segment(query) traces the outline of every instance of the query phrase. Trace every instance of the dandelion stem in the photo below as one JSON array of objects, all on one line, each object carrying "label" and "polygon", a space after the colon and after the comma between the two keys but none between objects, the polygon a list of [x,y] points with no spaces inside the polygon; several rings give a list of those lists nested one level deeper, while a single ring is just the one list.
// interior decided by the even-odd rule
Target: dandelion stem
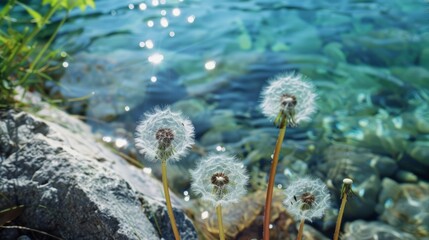
[{"label": "dandelion stem", "polygon": [[344,192],[342,198],[341,206],[340,207],[339,214],[337,219],[335,231],[333,240],[338,240],[339,236],[340,229],[342,220],[342,218],[344,211],[347,200],[347,192]]},{"label": "dandelion stem", "polygon": [[216,210],[218,221],[219,232],[219,236],[220,240],[225,240],[225,236],[224,232],[222,216],[222,208],[221,204],[220,204],[216,206]]},{"label": "dandelion stem", "polygon": [[297,239],[297,240],[301,240],[303,236],[303,232],[305,220],[305,218],[301,218],[301,219],[298,232]]},{"label": "dandelion stem", "polygon": [[263,234],[263,239],[265,240],[269,240],[270,235],[269,232],[269,227],[271,214],[271,205],[273,196],[274,182],[278,160],[282,144],[286,131],[286,120],[284,117],[281,121],[280,125],[280,129],[278,137],[276,144],[270,172],[268,185],[267,190],[265,205],[264,217]]},{"label": "dandelion stem", "polygon": [[336,224],[336,226],[333,240],[338,240],[339,236],[340,229],[342,220],[342,218],[347,200],[348,193],[349,194],[353,194],[352,187],[353,180],[349,178],[345,178],[344,180],[343,178],[343,183],[341,189],[341,195],[340,195],[342,200],[338,216]]},{"label": "dandelion stem", "polygon": [[171,203],[169,191],[167,176],[167,162],[166,160],[162,160],[162,178],[164,193],[166,201],[167,209],[170,220],[170,221],[174,235],[176,240],[181,240],[175,219]]}]

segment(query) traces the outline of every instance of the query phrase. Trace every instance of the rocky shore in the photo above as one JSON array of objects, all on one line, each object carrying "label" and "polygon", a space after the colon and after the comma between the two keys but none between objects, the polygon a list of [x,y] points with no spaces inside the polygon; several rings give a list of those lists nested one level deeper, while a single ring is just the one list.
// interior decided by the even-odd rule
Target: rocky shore
[{"label": "rocky shore", "polygon": [[[0,123],[0,210],[10,211],[14,207],[23,205],[23,211],[14,219],[9,215],[1,215],[8,222],[3,226],[19,226],[45,232],[62,239],[173,239],[162,194],[162,186],[159,181],[141,170],[131,165],[98,142],[84,123],[62,111],[45,104],[39,104],[39,110],[33,113],[13,110],[1,112]],[[180,233],[184,239],[197,239],[197,234],[192,223],[184,213],[179,198],[173,195],[173,204]],[[0,239],[41,239],[48,238],[46,235],[16,227],[0,229]]]}]

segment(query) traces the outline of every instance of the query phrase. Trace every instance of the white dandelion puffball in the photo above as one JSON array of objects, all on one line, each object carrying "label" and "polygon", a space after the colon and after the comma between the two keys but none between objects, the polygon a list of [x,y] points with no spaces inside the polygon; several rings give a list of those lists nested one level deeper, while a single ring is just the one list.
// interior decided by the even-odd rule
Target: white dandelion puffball
[{"label": "white dandelion puffball", "polygon": [[237,161],[237,159],[226,154],[211,154],[201,161],[195,170],[191,170],[192,184],[191,186],[192,190],[204,200],[210,202],[215,206],[221,205],[223,206],[232,203],[238,202],[246,193],[246,185],[248,181],[248,177],[243,164]]},{"label": "white dandelion puffball", "polygon": [[284,203],[288,212],[298,220],[303,218],[310,221],[314,218],[318,218],[322,217],[324,213],[328,208],[330,204],[330,195],[326,186],[320,179],[313,179],[306,177],[300,178],[293,181],[290,184],[285,190],[286,198]]},{"label": "white dandelion puffball", "polygon": [[298,124],[302,121],[306,121],[310,120],[310,116],[315,112],[316,108],[315,103],[316,95],[314,87],[310,82],[306,81],[304,76],[300,74],[292,72],[276,76],[274,79],[270,80],[269,85],[261,92],[262,101],[260,106],[264,115],[273,120],[279,115],[280,111],[293,111],[292,118],[294,119],[288,119],[289,124],[292,125]]},{"label": "white dandelion puffball", "polygon": [[135,144],[138,151],[146,156],[150,160],[154,161],[159,160],[167,160],[177,161],[186,154],[188,149],[194,144],[194,128],[191,122],[179,112],[172,112],[169,107],[163,109],[156,107],[152,113],[145,113],[144,118],[138,125],[136,129],[136,133]]}]

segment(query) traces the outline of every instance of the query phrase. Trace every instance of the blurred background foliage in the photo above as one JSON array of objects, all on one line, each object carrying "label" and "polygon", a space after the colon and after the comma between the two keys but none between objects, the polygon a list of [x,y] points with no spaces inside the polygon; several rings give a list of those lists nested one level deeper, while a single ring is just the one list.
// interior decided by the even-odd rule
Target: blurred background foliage
[{"label": "blurred background foliage", "polygon": [[75,8],[80,8],[83,12],[88,6],[94,8],[95,4],[93,0],[46,0],[34,2],[26,1],[9,0],[5,3],[1,4],[0,19],[0,109],[9,108],[15,106],[16,101],[14,98],[18,86],[24,90],[23,93],[37,89],[40,93],[44,93],[43,84],[44,81],[53,81],[52,74],[58,68],[58,64],[53,64],[61,55],[59,50],[51,49],[50,47],[59,30],[66,20],[70,11]]}]

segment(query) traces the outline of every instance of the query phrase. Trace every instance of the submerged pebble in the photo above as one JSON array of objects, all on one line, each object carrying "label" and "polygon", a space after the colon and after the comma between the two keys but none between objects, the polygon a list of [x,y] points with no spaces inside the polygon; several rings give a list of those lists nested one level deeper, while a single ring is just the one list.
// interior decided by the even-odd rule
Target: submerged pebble
[{"label": "submerged pebble", "polygon": [[418,177],[414,174],[411,172],[403,170],[400,170],[396,172],[395,177],[398,181],[403,182],[413,183],[418,181]]},{"label": "submerged pebble", "polygon": [[346,223],[345,227],[345,231],[344,235],[342,235],[341,239],[348,240],[360,240],[367,239],[390,240],[418,240],[414,237],[411,234],[399,231],[399,230],[389,225],[382,222],[375,221],[371,222],[367,222],[362,220],[358,220],[350,223]]},{"label": "submerged pebble", "polygon": [[380,219],[395,227],[397,229],[411,234],[420,239],[429,238],[429,184],[421,181],[416,184],[408,184],[410,183],[399,184],[390,179],[387,178],[382,181],[382,190],[380,194],[379,204],[377,211],[381,214]]}]

